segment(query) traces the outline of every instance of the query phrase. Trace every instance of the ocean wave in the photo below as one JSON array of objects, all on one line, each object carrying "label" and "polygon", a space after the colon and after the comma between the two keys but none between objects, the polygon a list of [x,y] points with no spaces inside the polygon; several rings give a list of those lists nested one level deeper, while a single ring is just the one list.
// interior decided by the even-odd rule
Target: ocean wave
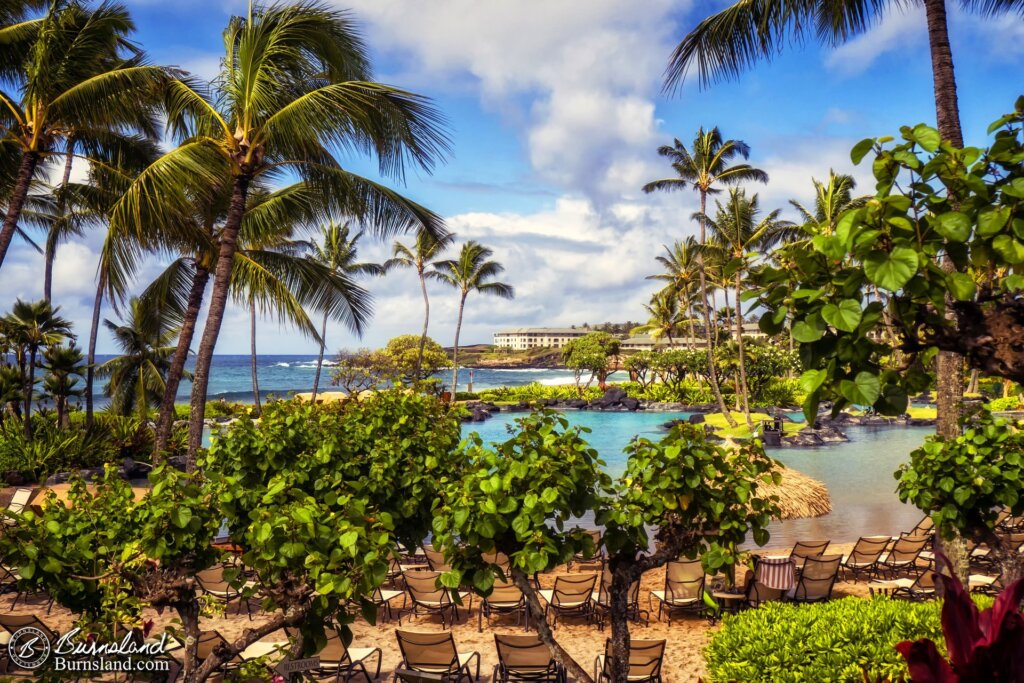
[{"label": "ocean wave", "polygon": [[541,379],[538,383],[547,386],[558,386],[570,384],[575,384],[575,377],[572,375],[563,375],[565,376],[560,376]]},{"label": "ocean wave", "polygon": [[290,363],[286,362],[279,362],[272,364],[272,367],[284,367],[286,368],[291,367]]}]

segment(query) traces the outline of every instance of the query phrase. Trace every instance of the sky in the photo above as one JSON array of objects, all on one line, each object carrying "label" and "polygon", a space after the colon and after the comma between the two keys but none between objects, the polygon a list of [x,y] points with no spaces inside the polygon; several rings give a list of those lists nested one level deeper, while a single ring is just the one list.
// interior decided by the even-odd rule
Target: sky
[{"label": "sky", "polygon": [[[727,4],[716,0],[649,0],[641,5],[620,0],[520,0],[512,3],[469,0],[331,0],[334,5],[351,11],[371,48],[377,79],[431,97],[447,118],[453,154],[432,173],[408,173],[402,192],[444,216],[459,242],[472,238],[490,247],[506,269],[502,279],[517,289],[512,301],[470,294],[460,342],[488,343],[496,329],[523,326],[553,326],[639,319],[656,285],[648,280],[663,245],[695,233],[696,193],[642,194],[640,186],[671,171],[655,150],[677,137],[689,144],[699,127],[719,126],[726,138],[742,139],[752,148],[750,162],[770,174],[768,185],[747,188],[760,194],[762,206],[795,218],[788,200],[810,201],[813,178],[826,178],[829,170],[853,173],[866,193],[871,189],[869,168],[852,166],[848,151],[859,139],[897,133],[901,125],[935,121],[923,10],[894,11],[867,33],[840,47],[794,46],[736,79],[701,89],[693,78],[673,96],[662,94],[662,74],[672,48],[699,20]],[[984,144],[987,124],[1009,110],[1022,90],[1018,68],[1024,53],[1024,23],[1019,16],[984,20],[950,7],[950,25],[966,144]],[[221,32],[231,14],[245,14],[245,0],[127,0],[138,27],[137,38],[155,63],[179,66],[207,79],[217,72],[222,47]],[[334,322],[328,328],[327,349],[381,346],[394,335],[420,332],[423,312],[418,282],[410,271],[364,281],[374,298],[374,317],[361,340]],[[54,298],[85,340],[88,330],[101,234],[90,234],[82,241],[62,246],[56,263]],[[0,278],[5,300],[41,297],[42,258],[16,241]],[[315,353],[317,343],[269,318],[258,324],[257,343],[261,353]],[[452,344],[458,303],[456,291],[431,284],[431,335],[446,346]],[[225,318],[216,353],[249,353],[248,311],[232,305]],[[372,262],[387,258],[393,241],[367,238],[360,256]],[[342,158],[348,168],[374,174],[372,159]],[[148,261],[140,270],[140,291],[162,264]],[[101,331],[98,352],[114,352],[111,337]]]}]

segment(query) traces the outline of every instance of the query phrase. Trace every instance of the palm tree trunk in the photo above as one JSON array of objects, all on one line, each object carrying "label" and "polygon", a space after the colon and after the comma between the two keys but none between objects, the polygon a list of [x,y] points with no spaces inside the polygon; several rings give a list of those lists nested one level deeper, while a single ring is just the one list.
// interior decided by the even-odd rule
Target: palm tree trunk
[{"label": "palm tree trunk", "polygon": [[[56,208],[58,220],[63,220],[66,204],[64,193],[69,183],[74,159],[74,137],[69,137],[66,146],[66,156],[61,185]],[[44,258],[45,265],[44,276],[44,300],[50,303],[52,290],[52,277],[57,245],[56,235],[48,235]]]},{"label": "palm tree trunk", "polygon": [[748,426],[752,432],[754,428],[749,405],[749,393],[745,365],[745,346],[743,338],[743,319],[740,305],[741,291],[741,272],[738,268],[735,277],[735,296],[736,306],[735,313],[739,371],[739,385],[736,392],[742,396],[742,408]]},{"label": "palm tree trunk", "polygon": [[33,345],[29,353],[26,383],[24,389],[24,434],[27,441],[31,441],[32,437],[31,408],[32,406],[32,396],[34,392],[36,358],[37,350]]},{"label": "palm tree trunk", "polygon": [[980,375],[980,371],[975,368],[971,372],[967,390],[968,393],[974,394],[978,393],[978,386]]},{"label": "palm tree trunk", "polygon": [[255,407],[254,412],[255,417],[261,415],[261,407],[260,394],[258,380],[258,370],[256,340],[256,315],[255,300],[250,300],[250,328],[251,350],[251,373]]},{"label": "palm tree trunk", "polygon": [[191,395],[188,446],[186,469],[194,472],[196,457],[202,441],[209,375],[213,354],[226,309],[238,233],[245,211],[250,177],[239,176],[235,178],[231,202],[225,223],[220,236],[220,245],[209,311],[197,358]]},{"label": "palm tree trunk", "polygon": [[687,291],[687,297],[688,305],[687,303],[688,316],[689,338],[686,346],[687,350],[692,350],[695,337],[695,327],[694,322],[695,312],[692,300]]},{"label": "palm tree trunk", "polygon": [[[726,407],[721,393],[714,361],[714,345],[711,334],[711,321],[708,303],[708,296],[704,260],[702,251],[698,256],[699,281],[703,306],[703,315],[706,327],[708,372],[711,387],[720,411],[730,427],[736,427],[737,423]],[[705,222],[706,198],[707,192],[701,189],[700,195],[701,199],[700,212],[700,243],[703,248],[705,244],[706,235]]]},{"label": "palm tree trunk", "polygon": [[89,341],[87,353],[86,381],[85,388],[86,412],[86,428],[91,429],[93,425],[94,410],[93,403],[95,368],[95,355],[101,309],[103,300],[105,283],[105,276],[101,273],[98,279],[97,287],[92,314]]},{"label": "palm tree trunk", "polygon": [[315,404],[318,390],[326,344],[326,330],[328,319],[328,314],[324,313],[321,332],[321,342],[311,396],[311,404]]},{"label": "palm tree trunk", "polygon": [[419,277],[425,310],[423,328],[419,344],[418,351],[417,360],[415,368],[415,380],[418,382],[423,379],[421,375],[422,362],[428,333],[429,315],[430,311],[429,300],[423,268],[419,268]]},{"label": "palm tree trunk", "polygon": [[7,209],[0,233],[0,266],[1,268],[15,231],[30,188],[32,179],[40,158],[36,152],[25,152],[22,157],[15,185],[7,202]]},{"label": "palm tree trunk", "polygon": [[182,326],[178,337],[177,346],[166,378],[164,391],[157,422],[157,436],[152,463],[157,464],[167,448],[176,415],[175,402],[193,339],[198,318],[210,274],[208,269],[197,265],[192,281]]},{"label": "palm tree trunk", "polygon": [[463,292],[461,296],[453,349],[453,367],[452,394],[452,399],[454,402],[457,391],[458,363],[458,358],[459,340],[463,318],[464,308],[468,292]]}]

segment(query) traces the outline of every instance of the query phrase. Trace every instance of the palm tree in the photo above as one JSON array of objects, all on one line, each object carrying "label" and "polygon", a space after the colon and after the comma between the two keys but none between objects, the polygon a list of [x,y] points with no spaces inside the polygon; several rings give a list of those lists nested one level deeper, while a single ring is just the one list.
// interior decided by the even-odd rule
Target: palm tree
[{"label": "palm tree", "polygon": [[424,321],[419,346],[414,376],[415,381],[420,381],[423,355],[428,333],[430,307],[426,283],[428,279],[436,279],[436,272],[427,270],[434,260],[439,258],[454,241],[455,235],[450,233],[436,237],[423,230],[419,230],[412,248],[398,241],[393,244],[392,257],[383,264],[385,271],[395,268],[410,268],[416,271],[420,284],[424,305]]},{"label": "palm tree", "polygon": [[698,252],[700,248],[695,238],[689,236],[682,240],[678,240],[670,247],[663,244],[664,254],[657,256],[655,260],[664,268],[664,272],[648,276],[646,279],[659,280],[666,283],[666,290],[671,290],[678,298],[683,307],[688,329],[687,349],[696,337],[694,328],[695,314],[695,293],[698,287]]},{"label": "palm tree", "polygon": [[53,398],[57,413],[57,424],[65,429],[70,423],[68,407],[68,399],[73,396],[81,396],[83,392],[78,386],[79,380],[85,373],[85,360],[81,349],[73,343],[67,345],[58,344],[48,347],[43,354],[42,368],[46,370],[43,385],[45,393]]},{"label": "palm tree", "polygon": [[[359,275],[384,275],[384,267],[378,264],[357,262],[358,254],[358,243],[364,234],[362,230],[351,236],[348,224],[339,225],[333,222],[321,227],[320,242],[312,242],[310,258],[319,264],[328,268],[333,272],[348,277]],[[320,335],[320,345],[311,399],[315,404],[326,345],[326,336],[328,313],[324,312]]]},{"label": "palm tree", "polygon": [[[680,190],[690,187],[700,194],[700,235],[699,243],[702,248],[706,243],[705,217],[707,196],[720,192],[719,185],[733,185],[744,182],[767,182],[768,178],[766,172],[744,163],[729,165],[736,157],[749,158],[749,146],[739,140],[724,140],[717,126],[709,131],[699,130],[689,151],[679,139],[675,139],[673,145],[659,147],[658,154],[670,160],[675,176],[649,182],[642,188],[645,193]],[[705,274],[703,253],[698,251],[698,268],[701,300],[708,339],[707,352],[710,383],[720,410],[729,425],[735,427],[736,423],[724,403],[713,359],[714,345],[711,335],[712,323],[708,300],[707,278]]]},{"label": "palm tree", "polygon": [[795,200],[791,200],[790,204],[798,211],[803,221],[803,233],[830,235],[834,233],[840,217],[848,210],[858,208],[866,204],[869,198],[865,196],[854,197],[853,193],[856,188],[856,183],[853,177],[847,174],[838,174],[830,169],[827,183],[811,178],[815,191],[813,210],[807,208]]},{"label": "palm tree", "polygon": [[452,399],[457,395],[458,358],[459,341],[465,305],[469,293],[473,291],[506,299],[514,299],[514,288],[505,283],[491,281],[505,270],[499,262],[489,260],[494,251],[474,241],[469,241],[462,245],[457,259],[441,261],[435,264],[436,278],[459,291],[460,297],[459,310],[453,348],[453,360]]},{"label": "palm tree", "polygon": [[155,162],[127,191],[115,211],[115,223],[136,234],[143,245],[147,234],[165,236],[178,229],[179,216],[190,213],[193,196],[222,185],[230,189],[230,202],[219,235],[209,310],[196,361],[190,411],[188,465],[191,470],[200,444],[211,362],[227,304],[238,237],[254,181],[292,174],[315,186],[314,199],[341,215],[351,215],[373,227],[378,234],[389,234],[418,224],[439,235],[444,225],[437,216],[382,185],[344,170],[334,155],[339,150],[355,150],[376,154],[382,174],[402,178],[407,161],[427,170],[448,150],[440,115],[424,97],[371,81],[364,45],[347,14],[312,2],[254,7],[248,18],[232,18],[225,32],[226,55],[209,94],[199,84],[180,78],[169,85],[168,122],[182,143]]},{"label": "palm tree", "polygon": [[72,336],[71,322],[57,315],[59,308],[55,309],[47,301],[27,302],[18,299],[5,319],[5,326],[8,338],[12,343],[23,383],[22,392],[24,431],[26,439],[32,439],[31,411],[35,384],[35,374],[38,354],[40,350],[63,342]]},{"label": "palm tree", "polygon": [[5,128],[5,140],[20,150],[20,164],[0,231],[0,262],[2,266],[37,171],[63,146],[67,165],[73,156],[76,140],[94,149],[118,143],[126,131],[141,131],[154,138],[156,131],[153,103],[167,79],[166,70],[145,64],[141,52],[126,38],[135,28],[124,6],[107,2],[92,10],[73,0],[53,0],[44,17],[4,27],[3,34],[16,36],[23,49],[20,55],[10,49],[0,50],[0,66],[5,66],[19,96],[0,93],[0,124]]},{"label": "palm tree", "polygon": [[737,394],[741,401],[744,415],[749,428],[754,428],[749,405],[749,390],[747,385],[745,347],[743,335],[743,320],[741,300],[744,276],[748,273],[751,258],[777,244],[792,224],[779,219],[780,210],[775,210],[760,218],[759,195],[747,197],[745,191],[739,188],[730,188],[728,200],[724,204],[716,201],[716,215],[713,220],[704,215],[700,219],[711,228],[713,248],[720,249],[727,260],[726,273],[731,271],[734,286],[735,314],[735,332],[737,347],[739,380],[737,384]]},{"label": "palm tree", "polygon": [[[701,21],[674,50],[666,71],[666,88],[679,88],[691,67],[696,67],[700,82],[705,86],[715,80],[735,77],[758,61],[772,59],[785,42],[800,42],[809,37],[827,45],[843,44],[880,22],[887,11],[901,8],[907,4],[901,0],[834,0],[826,3],[816,0],[738,0],[735,4]],[[963,147],[954,65],[948,32],[946,0],[919,0],[925,7],[937,124],[941,136],[956,147]],[[938,434],[952,439],[960,434],[959,417],[963,391],[963,358],[958,354],[942,351],[937,358]],[[1024,0],[960,0],[960,6],[967,10],[993,15],[1014,11],[1024,14]]]},{"label": "palm tree", "polygon": [[629,330],[630,336],[648,334],[656,341],[664,336],[668,341],[669,348],[675,348],[674,337],[682,332],[687,321],[687,317],[680,307],[680,299],[670,287],[655,293],[649,304],[643,305],[649,316],[649,320],[645,325],[636,326]]},{"label": "palm tree", "polygon": [[110,411],[118,415],[127,416],[134,413],[143,419],[148,419],[153,408],[158,406],[164,392],[166,376],[174,349],[173,341],[178,333],[178,327],[173,317],[159,310],[153,310],[136,298],[129,302],[128,316],[121,324],[105,319],[104,326],[113,334],[115,342],[122,354],[101,365],[96,372],[101,376],[110,378],[104,392],[111,399]]}]

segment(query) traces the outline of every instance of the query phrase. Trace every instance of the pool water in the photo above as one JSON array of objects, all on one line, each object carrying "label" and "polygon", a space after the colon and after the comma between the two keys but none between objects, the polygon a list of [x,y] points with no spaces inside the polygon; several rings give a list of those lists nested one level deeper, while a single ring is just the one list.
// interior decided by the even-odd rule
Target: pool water
[{"label": "pool water", "polygon": [[[775,522],[771,524],[769,547],[791,547],[797,540],[828,539],[835,543],[855,541],[859,536],[880,534],[895,535],[914,526],[923,515],[915,508],[900,502],[895,492],[894,472],[933,430],[927,427],[848,427],[850,442],[812,449],[768,449],[768,453],[784,464],[824,483],[831,496],[833,512],[818,518]],[[571,424],[588,427],[593,431],[583,436],[600,454],[610,475],[617,476],[624,470],[626,458],[623,449],[636,434],[656,440],[666,433],[660,425],[672,419],[689,417],[686,413],[609,413],[586,411],[570,411],[565,414]],[[516,415],[499,415],[485,422],[463,425],[463,433],[478,432],[485,442],[508,439],[507,427],[514,422]],[[592,521],[585,517],[580,523],[587,524]]]}]

